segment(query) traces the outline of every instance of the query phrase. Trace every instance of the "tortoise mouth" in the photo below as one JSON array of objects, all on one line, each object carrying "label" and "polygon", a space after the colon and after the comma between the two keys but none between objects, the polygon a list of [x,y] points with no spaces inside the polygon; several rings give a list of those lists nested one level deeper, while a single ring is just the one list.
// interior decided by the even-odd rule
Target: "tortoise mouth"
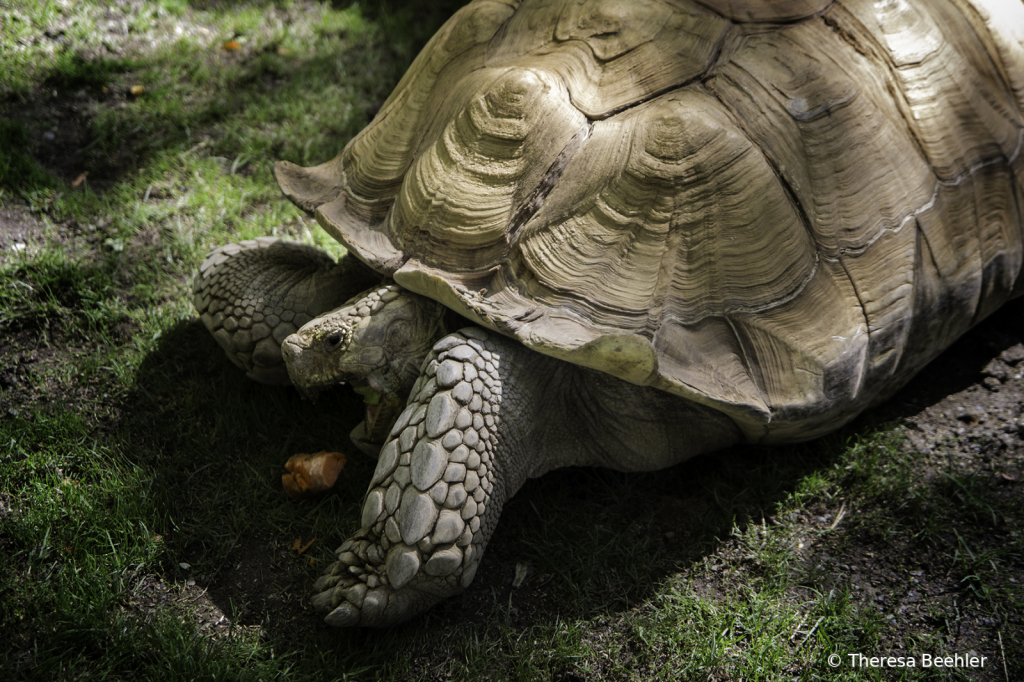
[{"label": "tortoise mouth", "polygon": [[349,382],[355,392],[363,396],[363,401],[365,408],[365,418],[367,422],[367,432],[371,431],[371,424],[375,422],[381,407],[381,400],[383,393],[375,388],[368,380],[360,380]]},{"label": "tortoise mouth", "polygon": [[359,379],[348,382],[355,392],[363,396],[365,409],[365,439],[369,442],[377,444],[383,444],[397,418],[400,399],[396,394],[390,393],[383,389],[372,377]]}]

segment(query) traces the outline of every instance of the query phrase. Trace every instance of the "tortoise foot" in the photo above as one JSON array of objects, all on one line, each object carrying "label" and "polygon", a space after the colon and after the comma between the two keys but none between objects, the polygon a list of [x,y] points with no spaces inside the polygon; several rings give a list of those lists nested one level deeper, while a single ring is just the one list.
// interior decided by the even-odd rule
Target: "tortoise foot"
[{"label": "tortoise foot", "polygon": [[[338,627],[366,626],[381,627],[393,625],[414,617],[445,598],[459,593],[472,578],[481,553],[472,545],[453,551],[451,546],[438,548],[432,552],[402,543],[390,543],[385,536],[380,537],[364,528],[338,549],[339,558],[313,586],[317,593],[312,600],[314,608],[323,614],[326,624]],[[473,568],[467,569],[463,564],[468,559]]]}]

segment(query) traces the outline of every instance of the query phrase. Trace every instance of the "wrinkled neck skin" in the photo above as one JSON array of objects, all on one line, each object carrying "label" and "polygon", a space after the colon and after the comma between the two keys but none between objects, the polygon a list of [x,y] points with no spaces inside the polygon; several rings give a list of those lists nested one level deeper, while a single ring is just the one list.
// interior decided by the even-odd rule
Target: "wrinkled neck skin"
[{"label": "wrinkled neck skin", "polygon": [[282,351],[291,381],[305,396],[314,400],[319,390],[346,382],[364,396],[367,407],[366,438],[381,441],[404,403],[419,373],[420,365],[435,341],[446,333],[447,308],[436,302],[391,284],[366,291],[339,308],[311,321],[283,341]]}]

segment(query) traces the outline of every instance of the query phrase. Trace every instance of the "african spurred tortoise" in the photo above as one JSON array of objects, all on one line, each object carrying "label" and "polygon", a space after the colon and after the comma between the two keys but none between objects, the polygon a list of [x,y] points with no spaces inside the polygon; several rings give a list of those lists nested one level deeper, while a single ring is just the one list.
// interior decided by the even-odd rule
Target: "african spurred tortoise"
[{"label": "african spurred tortoise", "polygon": [[315,605],[332,625],[386,625],[409,618],[471,583],[505,501],[528,479],[566,465],[596,465],[631,471],[659,469],[735,443],[789,443],[824,435],[889,396],[964,332],[1021,291],[1024,110],[1024,5],[1013,0],[784,0],[478,0],[459,11],[424,49],[373,121],[330,162],[308,169],[280,161],[275,174],[285,194],[349,249],[341,265],[307,247],[265,239],[215,250],[195,279],[195,306],[229,356],[260,382],[293,383],[306,393],[345,381],[367,396],[367,419],[353,437],[380,458],[362,508],[362,529],[338,549],[339,559],[316,584]]}]

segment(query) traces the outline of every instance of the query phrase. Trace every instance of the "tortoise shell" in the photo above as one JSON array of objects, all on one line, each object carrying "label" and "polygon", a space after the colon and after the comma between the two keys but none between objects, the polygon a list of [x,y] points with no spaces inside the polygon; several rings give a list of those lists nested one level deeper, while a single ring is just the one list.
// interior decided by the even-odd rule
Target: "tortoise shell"
[{"label": "tortoise shell", "polygon": [[282,161],[275,170],[284,192],[370,267],[537,351],[714,407],[732,417],[750,440],[773,442],[810,438],[832,429],[889,395],[970,327],[1021,291],[1024,113],[1024,4],[994,0],[794,0],[783,2],[652,0],[480,0],[460,10],[428,44],[370,125],[329,162],[306,170]]}]

